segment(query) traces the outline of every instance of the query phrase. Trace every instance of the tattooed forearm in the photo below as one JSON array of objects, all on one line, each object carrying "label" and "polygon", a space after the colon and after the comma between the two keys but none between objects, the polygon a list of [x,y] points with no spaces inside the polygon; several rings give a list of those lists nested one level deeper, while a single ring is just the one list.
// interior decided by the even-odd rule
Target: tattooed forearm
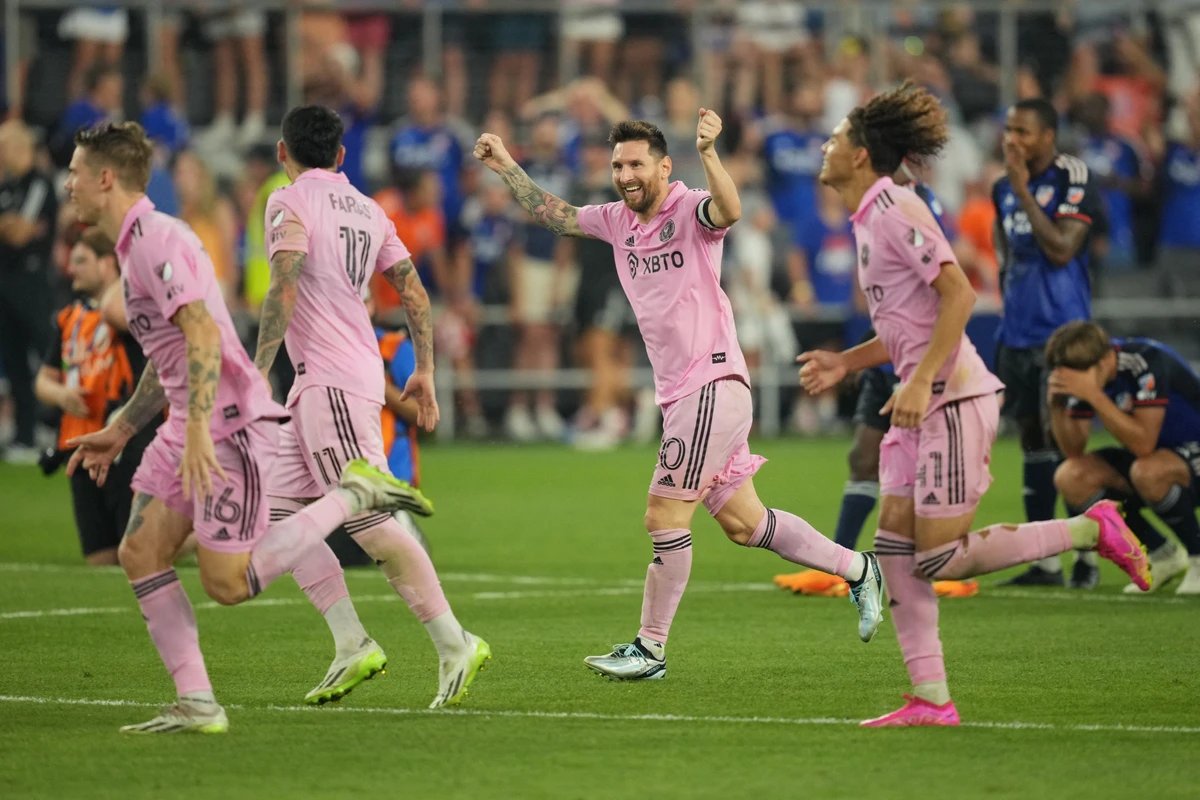
[{"label": "tattooed forearm", "polygon": [[555,195],[538,186],[519,165],[515,164],[498,172],[517,201],[533,218],[537,223],[559,235],[576,236],[584,236],[577,219],[578,209]]},{"label": "tattooed forearm", "polygon": [[161,413],[166,403],[165,394],[153,363],[147,363],[135,391],[114,422],[127,435],[132,436],[140,430],[153,418]]},{"label": "tattooed forearm", "polygon": [[423,371],[432,370],[434,365],[433,354],[433,339],[430,300],[411,259],[405,259],[392,266],[385,274],[386,278],[399,293],[407,316],[410,336],[414,346],[417,369]]},{"label": "tattooed forearm", "polygon": [[263,374],[270,369],[274,362],[292,317],[296,301],[298,280],[306,264],[306,253],[291,251],[280,251],[271,260],[271,284],[262,305],[258,338],[255,357],[255,365]]},{"label": "tattooed forearm", "polygon": [[220,333],[202,300],[186,305],[177,312],[172,321],[182,330],[187,341],[188,379],[188,423],[208,423],[212,415],[221,368]]}]

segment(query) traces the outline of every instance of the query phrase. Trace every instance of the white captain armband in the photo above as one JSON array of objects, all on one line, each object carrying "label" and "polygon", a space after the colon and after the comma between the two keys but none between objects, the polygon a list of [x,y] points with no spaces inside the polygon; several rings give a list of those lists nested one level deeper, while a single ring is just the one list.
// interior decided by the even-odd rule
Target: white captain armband
[{"label": "white captain armband", "polygon": [[712,230],[719,230],[720,226],[716,225],[712,220],[710,213],[710,207],[713,201],[711,196],[705,198],[697,205],[696,212],[697,218],[701,225]]}]

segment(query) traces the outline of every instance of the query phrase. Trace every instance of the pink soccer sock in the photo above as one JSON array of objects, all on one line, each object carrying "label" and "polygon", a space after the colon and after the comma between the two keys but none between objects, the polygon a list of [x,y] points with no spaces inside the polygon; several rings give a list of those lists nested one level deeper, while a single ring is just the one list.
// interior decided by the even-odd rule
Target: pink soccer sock
[{"label": "pink soccer sock", "polygon": [[653,546],[653,559],[647,569],[644,591],[639,637],[666,643],[670,627],[689,579],[693,554],[691,532],[685,529],[664,529],[649,533]]},{"label": "pink soccer sock", "polygon": [[[292,572],[292,576],[314,607],[323,615],[338,601],[349,596],[342,568],[335,554],[327,545],[309,548],[300,558]],[[303,501],[292,498],[270,497],[270,519],[274,525],[303,510],[307,504]]]},{"label": "pink soccer sock", "polygon": [[769,549],[788,561],[853,580],[857,579],[860,575],[848,575],[855,554],[853,551],[839,545],[822,534],[801,518],[782,510],[767,509],[746,546]]},{"label": "pink soccer sock", "polygon": [[373,512],[346,522],[346,529],[358,543],[379,565],[389,583],[405,602],[420,622],[426,623],[451,610],[430,557],[415,538],[390,514]]},{"label": "pink soccer sock", "polygon": [[211,692],[212,688],[199,646],[198,631],[192,607],[174,569],[168,569],[131,582],[150,635],[175,685],[179,697],[195,692]]},{"label": "pink soccer sock", "polygon": [[890,610],[898,641],[912,684],[917,685],[945,681],[946,677],[942,648],[938,632],[938,601],[932,586],[917,569],[914,542],[891,532],[878,530],[875,539],[875,548],[890,600]]},{"label": "pink soccer sock", "polygon": [[319,545],[325,548],[324,541],[350,514],[349,504],[337,489],[287,518],[271,523],[261,541],[254,546],[246,576],[252,598],[281,575],[293,571],[310,549]]},{"label": "pink soccer sock", "polygon": [[994,525],[968,534],[944,545],[916,553],[916,560],[925,576],[932,580],[958,580],[992,572],[1012,566],[1059,554],[1073,547],[1067,522],[1063,520],[1050,520],[1014,525]]}]

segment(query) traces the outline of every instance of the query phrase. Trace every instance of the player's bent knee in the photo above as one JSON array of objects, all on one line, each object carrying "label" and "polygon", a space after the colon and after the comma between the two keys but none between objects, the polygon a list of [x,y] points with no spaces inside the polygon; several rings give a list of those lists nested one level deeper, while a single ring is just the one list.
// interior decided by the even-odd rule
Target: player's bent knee
[{"label": "player's bent knee", "polygon": [[1170,463],[1152,455],[1136,459],[1130,467],[1130,481],[1139,495],[1148,498],[1159,499],[1169,491],[1172,484],[1177,483],[1187,484],[1188,480],[1186,469],[1175,470]]},{"label": "player's bent knee", "polygon": [[1083,458],[1067,458],[1059,464],[1054,473],[1054,487],[1061,493],[1065,495],[1070,493],[1088,480],[1087,461]]},{"label": "player's bent knee", "polygon": [[249,591],[244,576],[224,575],[215,576],[201,574],[201,581],[207,595],[215,602],[227,606],[239,604],[250,598]]}]

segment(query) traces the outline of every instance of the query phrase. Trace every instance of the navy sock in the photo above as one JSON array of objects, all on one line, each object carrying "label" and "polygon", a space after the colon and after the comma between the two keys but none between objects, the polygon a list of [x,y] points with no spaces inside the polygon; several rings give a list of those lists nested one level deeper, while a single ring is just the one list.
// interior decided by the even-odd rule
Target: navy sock
[{"label": "navy sock", "polygon": [[875,507],[879,491],[878,482],[856,481],[848,481],[845,485],[841,506],[835,530],[835,540],[837,544],[852,550],[856,548],[856,542],[867,519]]},{"label": "navy sock", "polygon": [[1196,500],[1191,488],[1175,484],[1164,498],[1153,507],[1158,515],[1176,535],[1187,551],[1189,556],[1200,556],[1200,523],[1198,523],[1195,510]]},{"label": "navy sock", "polygon": [[1054,474],[1059,462],[1060,456],[1056,450],[1044,450],[1024,453],[1023,469],[1024,501],[1027,522],[1042,521],[1054,519],[1057,494],[1054,485]]}]

